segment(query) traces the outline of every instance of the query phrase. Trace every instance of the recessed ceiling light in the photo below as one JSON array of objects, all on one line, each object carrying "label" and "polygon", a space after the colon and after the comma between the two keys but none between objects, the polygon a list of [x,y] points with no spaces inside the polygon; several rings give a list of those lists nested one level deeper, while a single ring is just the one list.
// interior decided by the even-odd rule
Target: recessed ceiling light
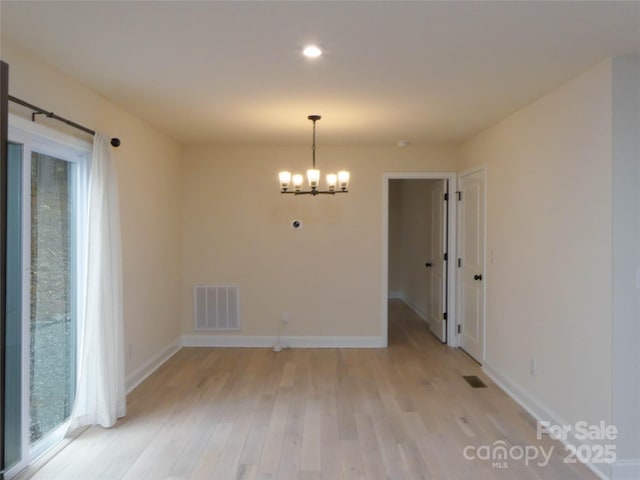
[{"label": "recessed ceiling light", "polygon": [[313,58],[319,57],[322,53],[321,49],[318,47],[314,45],[310,45],[306,47],[305,47],[303,51],[303,53],[306,57]]}]

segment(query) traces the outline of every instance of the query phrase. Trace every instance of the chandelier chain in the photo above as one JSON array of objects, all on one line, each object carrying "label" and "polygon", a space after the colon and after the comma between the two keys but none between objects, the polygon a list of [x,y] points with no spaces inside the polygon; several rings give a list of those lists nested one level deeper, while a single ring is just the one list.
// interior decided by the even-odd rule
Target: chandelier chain
[{"label": "chandelier chain", "polygon": [[316,119],[312,119],[313,123],[313,131],[312,152],[312,159],[313,169],[316,169]]}]

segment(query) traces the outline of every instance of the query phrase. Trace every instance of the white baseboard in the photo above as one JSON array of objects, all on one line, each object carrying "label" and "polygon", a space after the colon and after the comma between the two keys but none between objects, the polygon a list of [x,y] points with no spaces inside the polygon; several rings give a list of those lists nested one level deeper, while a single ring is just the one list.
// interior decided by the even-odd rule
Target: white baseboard
[{"label": "white baseboard", "polygon": [[499,386],[505,391],[525,409],[530,414],[537,420],[541,420],[548,421],[554,424],[567,424],[567,422],[556,413],[552,411],[511,381],[501,375],[496,369],[491,366],[489,362],[485,361],[482,368],[487,375]]},{"label": "white baseboard", "polygon": [[[553,425],[570,425],[571,423],[564,420],[558,414],[547,407],[538,400],[530,395],[522,388],[501,374],[486,361],[482,367],[483,371],[503,390],[534,418],[536,421],[546,421]],[[604,480],[608,480],[613,479],[618,480],[618,477],[610,477],[611,464],[596,464],[586,463],[584,464],[600,478]],[[585,444],[590,445],[583,440],[579,440],[573,437],[573,432],[569,432],[569,438],[561,441],[566,445],[571,444],[577,446]],[[638,476],[628,478],[638,479]]]},{"label": "white baseboard", "polygon": [[[383,337],[375,336],[342,336],[338,337],[332,336],[283,336],[279,342],[283,347],[302,348],[385,348]],[[228,335],[183,335],[181,344],[186,347],[225,347],[248,348],[272,348],[278,341],[277,336],[250,336]]]},{"label": "white baseboard", "polygon": [[126,379],[126,392],[129,393],[153,373],[182,347],[180,339],[177,339],[172,342],[156,355],[128,375]]}]

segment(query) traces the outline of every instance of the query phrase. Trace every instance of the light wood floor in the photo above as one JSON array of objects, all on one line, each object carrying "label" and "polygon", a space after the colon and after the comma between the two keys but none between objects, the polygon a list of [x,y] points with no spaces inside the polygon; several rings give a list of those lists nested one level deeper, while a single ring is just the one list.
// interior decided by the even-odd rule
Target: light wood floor
[{"label": "light wood floor", "polygon": [[[26,475],[34,479],[132,479],[136,480],[193,479],[403,479],[520,479],[596,479],[585,466],[563,464],[564,448],[547,440],[535,440],[535,421],[482,373],[479,367],[462,352],[440,344],[411,310],[398,301],[390,302],[390,346],[386,349],[297,349],[274,353],[267,349],[184,348],[128,397],[128,416],[111,429],[91,428],[82,434],[39,470]],[[467,445],[491,445],[500,439],[509,446],[541,445],[555,448],[551,462],[544,468],[509,459],[507,468],[492,468],[492,461],[466,460],[462,452]],[[461,376],[478,375],[489,387],[473,390]]]}]

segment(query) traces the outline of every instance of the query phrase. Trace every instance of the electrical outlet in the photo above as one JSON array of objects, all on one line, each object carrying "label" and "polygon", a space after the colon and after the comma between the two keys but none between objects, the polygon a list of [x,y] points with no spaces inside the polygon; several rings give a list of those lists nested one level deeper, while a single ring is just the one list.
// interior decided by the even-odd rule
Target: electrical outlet
[{"label": "electrical outlet", "polygon": [[284,312],[281,317],[281,323],[286,326],[289,322],[289,314],[286,312]]},{"label": "electrical outlet", "polygon": [[490,252],[490,264],[494,264],[495,262],[495,252],[496,251],[492,250]]},{"label": "electrical outlet", "polygon": [[133,348],[131,343],[127,344],[127,355],[128,359],[131,359],[133,354]]},{"label": "electrical outlet", "polygon": [[537,364],[536,360],[532,358],[530,361],[529,369],[530,375],[535,376],[537,372]]}]

